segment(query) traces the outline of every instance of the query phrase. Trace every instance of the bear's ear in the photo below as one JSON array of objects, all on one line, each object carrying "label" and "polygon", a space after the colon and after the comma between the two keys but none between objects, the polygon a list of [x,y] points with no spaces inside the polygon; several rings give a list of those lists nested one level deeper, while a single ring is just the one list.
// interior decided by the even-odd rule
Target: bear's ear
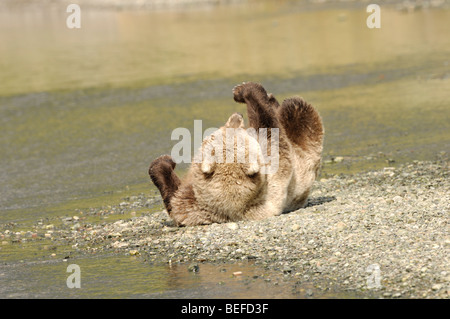
[{"label": "bear's ear", "polygon": [[207,159],[204,159],[201,164],[201,169],[204,174],[210,174],[214,171],[215,167],[215,162]]},{"label": "bear's ear", "polygon": [[246,174],[249,176],[253,175],[259,172],[260,168],[259,163],[257,162],[252,162],[254,163],[249,163],[247,167],[246,165]]},{"label": "bear's ear", "polygon": [[244,122],[243,115],[240,113],[234,112],[229,118],[225,125],[226,128],[244,128]]}]

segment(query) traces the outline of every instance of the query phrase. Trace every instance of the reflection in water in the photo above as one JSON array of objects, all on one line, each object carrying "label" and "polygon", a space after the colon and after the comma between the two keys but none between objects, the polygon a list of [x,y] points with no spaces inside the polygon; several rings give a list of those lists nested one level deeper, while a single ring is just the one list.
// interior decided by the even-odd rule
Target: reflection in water
[{"label": "reflection in water", "polygon": [[222,6],[210,11],[168,12],[137,12],[93,11],[86,9],[82,11],[83,25],[81,29],[68,29],[65,25],[66,14],[64,8],[45,10],[2,12],[0,22],[0,37],[6,45],[0,46],[1,80],[0,94],[5,95],[61,89],[111,85],[116,87],[122,86],[169,83],[191,77],[214,78],[238,76],[244,74],[285,76],[296,72],[309,73],[328,70],[332,67],[345,65],[382,63],[403,55],[427,55],[443,49],[448,50],[447,24],[449,15],[448,11],[425,10],[406,15],[390,9],[383,9],[383,28],[376,30],[367,29],[365,22],[367,14],[363,9],[304,12],[300,8],[287,5]]}]

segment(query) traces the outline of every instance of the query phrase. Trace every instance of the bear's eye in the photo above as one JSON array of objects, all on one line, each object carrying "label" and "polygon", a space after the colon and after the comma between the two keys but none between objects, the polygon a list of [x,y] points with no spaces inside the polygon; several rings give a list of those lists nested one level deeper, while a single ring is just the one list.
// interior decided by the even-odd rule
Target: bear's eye
[{"label": "bear's eye", "polygon": [[259,174],[259,172],[256,172],[246,175],[251,178],[254,178],[258,176]]},{"label": "bear's eye", "polygon": [[204,174],[210,174],[214,172],[215,166],[215,162],[205,161],[204,160],[201,164],[201,169]]},{"label": "bear's eye", "polygon": [[259,164],[257,163],[251,163],[244,169],[247,176],[251,176],[254,175],[259,172],[260,168]]},{"label": "bear's eye", "polygon": [[212,178],[214,174],[214,171],[210,172],[204,172],[203,175],[206,180],[208,180]]}]

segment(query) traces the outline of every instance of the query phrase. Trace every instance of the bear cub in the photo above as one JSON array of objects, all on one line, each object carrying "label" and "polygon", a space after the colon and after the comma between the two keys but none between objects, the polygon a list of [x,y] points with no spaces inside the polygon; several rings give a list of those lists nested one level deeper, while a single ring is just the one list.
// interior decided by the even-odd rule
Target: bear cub
[{"label": "bear cub", "polygon": [[234,101],[246,104],[249,126],[245,130],[243,117],[238,113],[232,114],[224,126],[204,139],[201,147],[194,159],[185,178],[181,181],[174,172],[175,164],[170,155],[164,155],[154,160],[149,167],[150,178],[159,190],[168,213],[178,226],[188,226],[246,220],[258,220],[304,207],[320,166],[324,131],[321,118],[317,111],[299,96],[286,99],[281,104],[258,83],[247,82],[233,88]]}]

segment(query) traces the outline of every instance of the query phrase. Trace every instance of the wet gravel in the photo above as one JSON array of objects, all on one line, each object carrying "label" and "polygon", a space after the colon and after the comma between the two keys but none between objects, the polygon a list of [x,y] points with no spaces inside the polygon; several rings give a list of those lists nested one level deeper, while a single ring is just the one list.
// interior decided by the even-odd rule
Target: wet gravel
[{"label": "wet gravel", "polygon": [[[312,282],[316,289],[326,291],[331,289],[346,292],[355,292],[363,296],[379,298],[450,298],[450,240],[449,223],[450,191],[449,164],[446,159],[434,162],[417,162],[397,167],[386,167],[381,170],[350,175],[336,175],[316,182],[307,208],[264,220],[179,228],[175,227],[165,211],[150,213],[146,209],[161,205],[160,196],[152,197],[142,194],[125,198],[119,205],[93,209],[70,216],[60,217],[60,224],[53,221],[41,222],[28,231],[14,232],[4,226],[0,233],[2,244],[24,241],[51,241],[53,245],[71,245],[73,253],[88,254],[110,252],[138,256],[144,262],[186,263],[186,268],[203,263],[232,263],[248,260],[271,271],[278,271],[285,280]],[[140,209],[144,212],[139,216],[113,221],[89,222],[89,216],[108,216],[126,214]]]}]

